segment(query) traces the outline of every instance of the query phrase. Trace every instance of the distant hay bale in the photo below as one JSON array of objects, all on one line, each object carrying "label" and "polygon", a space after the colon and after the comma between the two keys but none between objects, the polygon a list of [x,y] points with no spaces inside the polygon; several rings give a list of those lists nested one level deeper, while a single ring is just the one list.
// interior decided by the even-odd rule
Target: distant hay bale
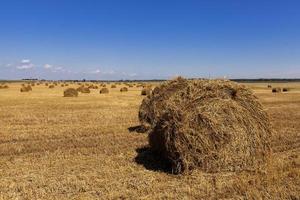
[{"label": "distant hay bale", "polygon": [[120,90],[120,92],[127,92],[128,90],[128,88],[126,87],[122,87]]},{"label": "distant hay bale", "polygon": [[109,93],[109,92],[108,88],[103,88],[100,90],[100,94],[102,94]]},{"label": "distant hay bale", "polygon": [[49,84],[50,83],[45,83],[45,86],[48,86]]},{"label": "distant hay bale", "polygon": [[150,95],[152,90],[150,89],[152,88],[143,88],[141,91],[141,95]]},{"label": "distant hay bale", "polygon": [[280,87],[275,87],[277,88],[272,88],[272,93],[280,93],[282,91]]},{"label": "distant hay bale", "polygon": [[63,84],[61,84],[61,87],[65,87],[65,85]]},{"label": "distant hay bale", "polygon": [[272,88],[272,86],[270,85],[266,86],[269,88]]},{"label": "distant hay bale", "polygon": [[83,93],[90,93],[90,89],[87,87],[82,86],[78,88],[77,87],[77,91]]},{"label": "distant hay bale", "polygon": [[20,92],[28,92],[32,91],[32,87],[29,85],[21,87]]},{"label": "distant hay bale", "polygon": [[69,89],[64,90],[64,97],[78,97],[78,91],[76,89],[72,88],[67,88]]},{"label": "distant hay bale", "polygon": [[283,92],[287,92],[291,89],[287,88],[283,88],[282,90]]},{"label": "distant hay bale", "polygon": [[149,135],[149,144],[152,151],[156,152],[171,164],[173,173],[184,173],[196,168],[208,172],[254,170],[263,167],[270,153],[270,147],[269,140],[271,133],[270,123],[267,115],[258,101],[251,91],[246,87],[230,81],[222,80],[201,80],[189,81],[180,77],[174,80],[169,81],[155,88],[152,93],[143,100],[139,113],[139,119],[141,123],[150,126]]},{"label": "distant hay bale", "polygon": [[111,85],[111,88],[116,88],[116,85]]},{"label": "distant hay bale", "polygon": [[49,85],[49,89],[53,89],[55,86],[53,85]]},{"label": "distant hay bale", "polygon": [[0,89],[8,89],[10,87],[7,85],[0,85]]}]

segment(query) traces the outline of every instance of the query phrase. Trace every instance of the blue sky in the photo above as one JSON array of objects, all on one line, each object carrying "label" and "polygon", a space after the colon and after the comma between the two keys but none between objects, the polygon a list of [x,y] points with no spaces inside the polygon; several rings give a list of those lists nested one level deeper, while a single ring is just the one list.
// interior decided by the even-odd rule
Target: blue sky
[{"label": "blue sky", "polygon": [[109,0],[105,1],[97,0],[0,0],[0,79],[40,78],[51,79],[140,79],[169,78],[178,75],[189,77],[204,77],[253,78],[300,78],[300,1],[284,0],[280,1],[272,0],[254,0],[248,1],[234,0],[199,0],[195,1],[183,0]]}]

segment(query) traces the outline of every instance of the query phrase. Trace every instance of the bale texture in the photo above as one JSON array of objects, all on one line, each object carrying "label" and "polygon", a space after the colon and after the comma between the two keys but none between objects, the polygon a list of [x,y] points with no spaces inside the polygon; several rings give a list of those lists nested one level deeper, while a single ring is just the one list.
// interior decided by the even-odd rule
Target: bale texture
[{"label": "bale texture", "polygon": [[109,91],[108,88],[102,88],[99,93],[101,94],[105,94],[110,92]]},{"label": "bale texture", "polygon": [[193,169],[198,168],[206,172],[253,170],[263,167],[269,155],[270,151],[269,139],[271,134],[271,129],[269,120],[261,105],[249,89],[234,82],[222,80],[205,80],[189,81],[179,77],[179,78],[165,83],[155,88],[152,93],[144,99],[140,108],[139,117],[142,124],[150,125],[149,136],[149,144],[151,149],[159,154],[171,164],[173,173],[177,174],[187,172]]},{"label": "bale texture", "polygon": [[78,97],[78,91],[76,89],[72,88],[67,88],[69,89],[64,90],[64,97]]}]

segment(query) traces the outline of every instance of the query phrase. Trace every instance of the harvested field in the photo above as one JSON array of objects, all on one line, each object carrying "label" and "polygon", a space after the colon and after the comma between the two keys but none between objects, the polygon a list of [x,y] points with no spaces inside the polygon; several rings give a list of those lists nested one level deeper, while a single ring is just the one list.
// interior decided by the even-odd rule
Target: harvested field
[{"label": "harvested field", "polygon": [[[141,103],[145,96],[141,96],[141,88],[132,87],[127,93],[122,93],[117,89],[111,89],[109,95],[99,95],[99,90],[91,90],[89,94],[80,95],[76,98],[66,98],[62,96],[64,88],[56,87],[50,90],[43,85],[36,85],[30,93],[20,93],[20,83],[8,83],[9,89],[0,90],[0,199],[299,199],[300,192],[300,83],[271,83],[273,87],[289,88],[288,92],[273,94],[268,86],[269,83],[246,83],[248,87],[252,88],[268,115],[274,131],[270,137],[270,145],[273,152],[268,166],[262,174],[249,171],[207,173],[200,169],[196,169],[185,175],[173,175],[170,170],[170,166],[148,148],[148,136],[139,125],[138,113]],[[78,88],[75,83],[68,86]]]}]

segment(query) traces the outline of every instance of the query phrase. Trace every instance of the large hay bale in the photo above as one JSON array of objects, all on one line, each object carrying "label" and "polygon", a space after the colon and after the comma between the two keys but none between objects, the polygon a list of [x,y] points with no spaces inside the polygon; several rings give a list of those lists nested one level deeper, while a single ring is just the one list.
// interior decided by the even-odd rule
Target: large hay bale
[{"label": "large hay bale", "polygon": [[281,92],[281,88],[279,87],[275,87],[277,88],[272,88],[272,92],[275,93],[280,93]]},{"label": "large hay bale", "polygon": [[103,88],[100,90],[100,94],[102,94],[109,93],[109,92],[108,88]]},{"label": "large hay bale", "polygon": [[122,87],[120,90],[120,92],[127,92],[128,90],[128,88],[126,87]]},{"label": "large hay bale", "polygon": [[111,84],[111,88],[116,88],[116,85],[113,84],[112,86]]},{"label": "large hay bale", "polygon": [[256,170],[264,165],[270,152],[269,140],[271,133],[270,124],[268,118],[261,105],[251,91],[246,87],[230,81],[220,80],[206,80],[188,81],[182,78],[165,83],[155,88],[151,94],[145,98],[140,108],[139,117],[142,124],[150,124],[149,137],[149,142],[150,148],[171,163],[173,173],[180,173],[187,172],[195,168],[199,168],[206,172]]},{"label": "large hay bale", "polygon": [[78,97],[78,91],[76,89],[72,88],[67,88],[69,89],[64,90],[64,97]]}]

